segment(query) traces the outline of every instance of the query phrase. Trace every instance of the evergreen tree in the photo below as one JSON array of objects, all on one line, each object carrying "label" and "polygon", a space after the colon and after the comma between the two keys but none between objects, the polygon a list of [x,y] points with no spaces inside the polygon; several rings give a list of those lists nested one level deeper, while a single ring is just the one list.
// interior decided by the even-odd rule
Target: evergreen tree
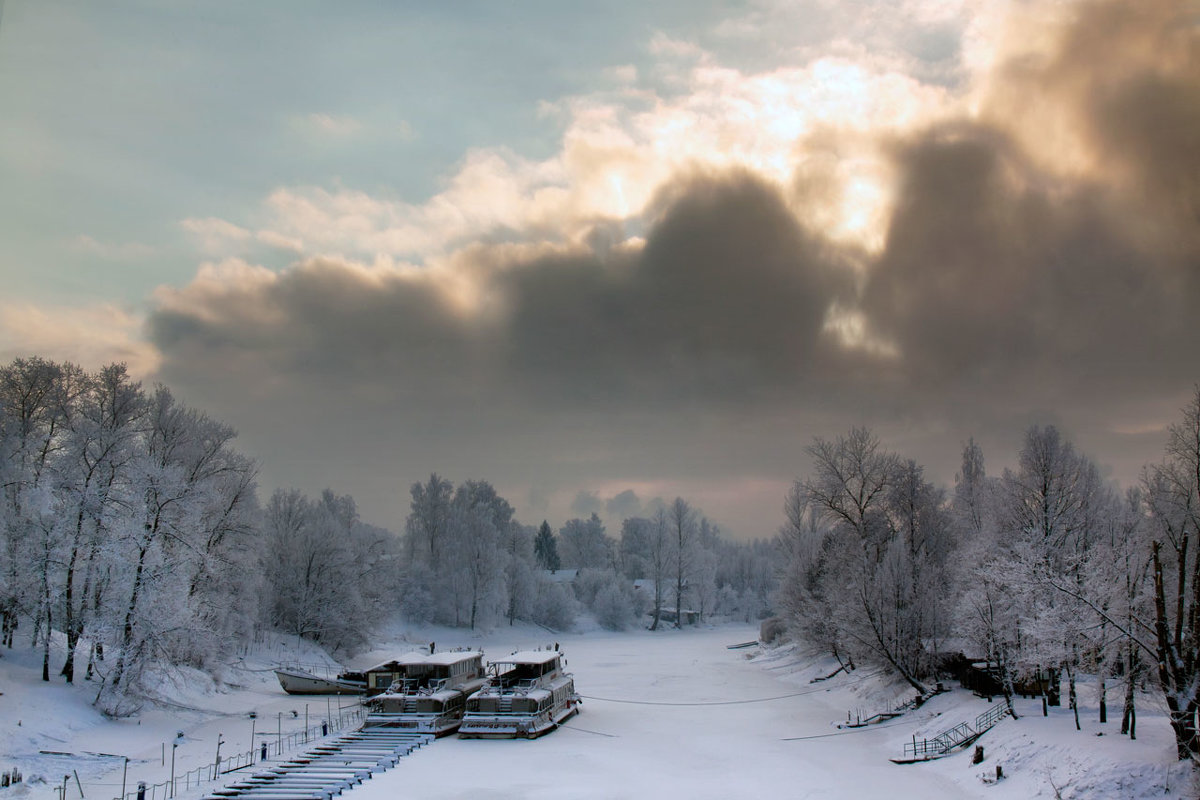
[{"label": "evergreen tree", "polygon": [[555,571],[560,568],[560,560],[557,549],[557,543],[554,534],[547,521],[544,520],[537,533],[534,544],[535,557],[540,568],[547,570]]}]

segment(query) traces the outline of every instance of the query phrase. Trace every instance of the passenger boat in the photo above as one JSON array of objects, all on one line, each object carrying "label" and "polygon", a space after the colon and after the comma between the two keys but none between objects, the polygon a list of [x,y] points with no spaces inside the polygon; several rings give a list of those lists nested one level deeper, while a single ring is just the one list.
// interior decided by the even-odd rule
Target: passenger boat
[{"label": "passenger boat", "polygon": [[482,687],[486,681],[481,651],[462,650],[433,653],[415,652],[369,670],[367,675],[376,676],[391,673],[396,676],[389,689],[364,701],[368,711],[363,727],[392,727],[440,736],[452,733],[459,727],[463,717],[467,696]]},{"label": "passenger boat", "polygon": [[321,677],[308,671],[296,668],[281,668],[274,671],[284,691],[290,694],[303,695],[346,694],[362,694],[366,688],[365,676],[358,672],[345,672],[338,674],[336,678]]},{"label": "passenger boat", "polygon": [[534,738],[551,731],[580,710],[580,698],[575,692],[573,676],[564,671],[561,653],[556,650],[517,651],[490,665],[488,684],[468,697],[459,736],[463,738]]}]

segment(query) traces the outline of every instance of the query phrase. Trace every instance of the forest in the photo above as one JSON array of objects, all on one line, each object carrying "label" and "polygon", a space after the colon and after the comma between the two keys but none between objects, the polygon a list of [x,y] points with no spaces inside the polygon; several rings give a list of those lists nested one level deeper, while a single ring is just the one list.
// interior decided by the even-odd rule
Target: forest
[{"label": "forest", "polygon": [[924,698],[955,658],[979,658],[1011,710],[1015,692],[1043,694],[1043,703],[1056,703],[1063,681],[1079,729],[1077,677],[1082,671],[1097,677],[1099,721],[1107,721],[1109,688],[1121,698],[1121,733],[1135,738],[1137,688],[1156,684],[1168,710],[1179,759],[1196,759],[1200,752],[1196,723],[1200,692],[1200,389],[1170,428],[1162,461],[1146,466],[1138,483],[1123,490],[1102,479],[1096,463],[1053,426],[1033,426],[1025,432],[1015,468],[989,476],[980,446],[967,441],[951,493],[928,482],[920,465],[888,451],[869,430],[858,428],[834,439],[816,438],[807,449],[812,471],[789,491],[779,543],[785,565],[777,602],[797,635],[835,655],[846,670],[860,660],[888,666]]},{"label": "forest", "polygon": [[[0,640],[11,649],[18,625],[29,625],[42,655],[42,678],[94,681],[98,709],[117,717],[139,710],[145,671],[184,665],[203,669],[219,663],[264,631],[292,633],[344,654],[366,645],[376,624],[399,614],[410,620],[485,629],[520,619],[563,631],[585,610],[607,629],[622,629],[648,614],[656,628],[670,609],[676,621],[682,608],[710,617],[756,620],[768,615],[776,581],[772,542],[733,542],[684,499],[649,504],[652,517],[623,519],[619,535],[609,535],[599,517],[568,520],[556,533],[545,520],[537,527],[516,520],[512,506],[484,479],[454,483],[436,474],[411,487],[411,512],[396,532],[362,522],[353,497],[327,489],[315,498],[296,490],[277,490],[262,502],[258,495],[256,462],[236,449],[234,429],[177,400],[166,386],[144,387],[119,363],[91,373],[73,364],[34,358],[17,359],[0,370]],[[60,637],[66,647],[52,648],[52,637]]]},{"label": "forest", "polygon": [[567,520],[559,529],[520,522],[511,504],[486,480],[451,481],[435,473],[410,487],[410,513],[396,532],[362,522],[352,495],[279,490],[259,500],[256,463],[236,449],[234,429],[181,402],[165,386],[145,387],[117,363],[94,372],[34,357],[0,366],[0,640],[11,649],[18,625],[29,625],[42,655],[42,680],[93,681],[98,709],[116,717],[136,712],[145,670],[216,664],[265,630],[291,633],[347,654],[367,644],[376,623],[394,617],[476,629],[525,620],[564,631],[585,611],[605,628],[678,626],[683,618],[758,620],[778,612],[794,637],[833,654],[847,671],[861,661],[885,666],[924,697],[957,660],[979,659],[1007,701],[1032,685],[1053,703],[1061,681],[1078,720],[1077,675],[1097,675],[1099,714],[1106,717],[1110,690],[1120,700],[1122,733],[1135,737],[1137,688],[1154,684],[1168,707],[1180,759],[1200,759],[1196,720],[1200,699],[1200,388],[1169,430],[1161,462],[1145,466],[1138,484],[1123,489],[1101,478],[1099,467],[1053,425],[1026,430],[1015,467],[989,475],[981,447],[968,440],[952,489],[935,486],[916,462],[891,452],[865,427],[831,438],[815,437],[806,452],[811,469],[783,498],[784,523],[774,541],[735,542],[684,498],[647,503],[648,516],[623,519],[619,533],[609,533],[598,515]]}]

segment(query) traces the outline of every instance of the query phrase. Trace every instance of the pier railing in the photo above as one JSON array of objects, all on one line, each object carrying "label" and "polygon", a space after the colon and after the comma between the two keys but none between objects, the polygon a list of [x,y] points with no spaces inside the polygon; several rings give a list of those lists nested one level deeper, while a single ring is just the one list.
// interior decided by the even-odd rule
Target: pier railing
[{"label": "pier railing", "polygon": [[259,747],[245,752],[233,754],[158,783],[134,782],[132,790],[128,790],[121,796],[112,800],[168,800],[180,792],[184,792],[208,782],[216,781],[222,776],[251,766],[337,732],[360,726],[367,711],[360,706],[345,710],[329,720],[302,730],[264,740]]},{"label": "pier railing", "polygon": [[913,741],[905,745],[905,758],[933,758],[945,755],[973,741],[1009,714],[1006,704],[997,704],[985,712],[977,716],[973,726],[964,722],[945,731],[932,738],[918,740],[914,737]]}]

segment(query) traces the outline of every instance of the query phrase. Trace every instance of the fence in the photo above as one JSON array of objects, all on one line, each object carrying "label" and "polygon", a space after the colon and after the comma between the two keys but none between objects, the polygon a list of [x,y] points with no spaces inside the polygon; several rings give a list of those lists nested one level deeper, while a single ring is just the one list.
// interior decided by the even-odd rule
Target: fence
[{"label": "fence", "polygon": [[352,709],[345,710],[327,722],[312,726],[304,730],[280,736],[274,741],[263,740],[261,747],[231,755],[159,783],[149,784],[142,782],[135,783],[138,788],[112,800],[168,800],[181,791],[185,792],[204,783],[215,781],[223,775],[243,769],[273,756],[278,757],[284,753],[312,741],[347,728],[361,725],[366,712],[360,705]]}]

